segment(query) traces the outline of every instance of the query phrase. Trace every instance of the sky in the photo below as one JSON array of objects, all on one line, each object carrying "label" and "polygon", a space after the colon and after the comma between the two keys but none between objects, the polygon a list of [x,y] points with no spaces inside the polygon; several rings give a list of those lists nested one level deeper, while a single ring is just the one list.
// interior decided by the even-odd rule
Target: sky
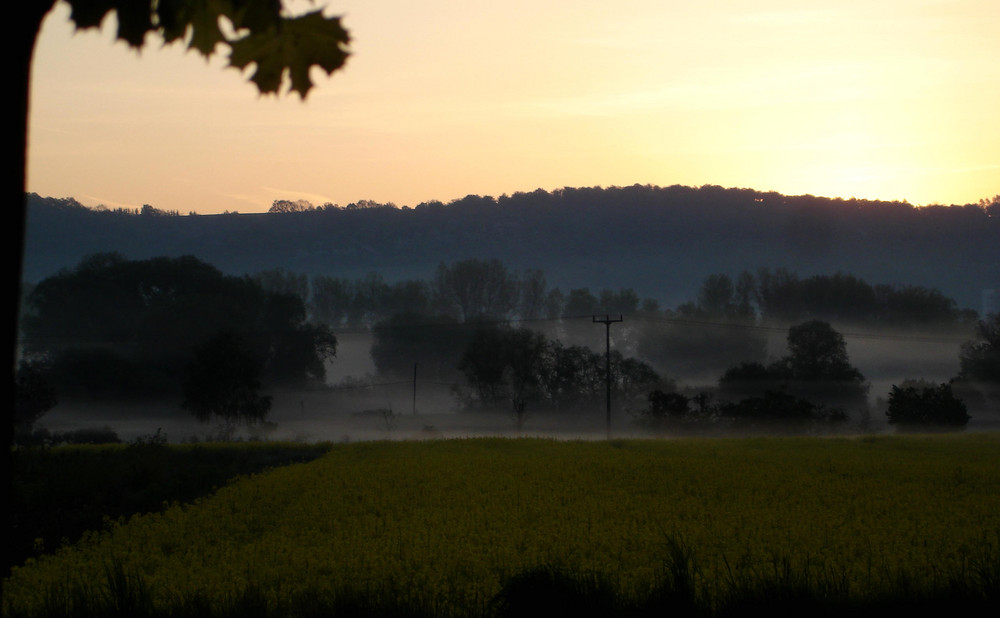
[{"label": "sky", "polygon": [[918,205],[968,203],[1000,193],[1000,2],[993,0],[709,0],[703,2],[551,0],[464,1],[360,0],[285,1],[293,13],[320,7],[329,15],[340,15],[352,38],[347,66],[330,77],[314,68],[316,87],[302,103],[297,96],[264,97],[219,55],[210,60],[150,37],[140,54],[113,40],[114,17],[98,29],[75,33],[62,2],[46,19],[34,54],[27,189],[47,197],[74,197],[85,205],[134,208],[146,204],[183,213],[264,212],[277,198],[344,205],[364,199],[412,206],[427,201],[583,186],[706,184],[831,197],[902,200]]}]

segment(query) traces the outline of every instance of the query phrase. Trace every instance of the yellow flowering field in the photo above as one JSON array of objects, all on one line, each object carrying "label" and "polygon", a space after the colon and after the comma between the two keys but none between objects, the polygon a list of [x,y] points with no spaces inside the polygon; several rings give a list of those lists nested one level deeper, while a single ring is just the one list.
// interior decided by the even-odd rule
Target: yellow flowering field
[{"label": "yellow flowering field", "polygon": [[339,444],[320,459],[243,478],[201,501],[134,518],[15,570],[4,583],[5,613],[38,606],[53,589],[103,581],[111,563],[142,575],[157,602],[168,603],[195,593],[225,599],[253,586],[276,599],[306,592],[334,593],[346,589],[374,595],[387,590],[410,596],[443,612],[485,605],[509,576],[546,564],[604,576],[625,592],[648,590],[663,573],[670,543],[684,543],[693,553],[700,586],[709,588],[786,566],[815,578],[831,578],[862,594],[904,575],[915,585],[929,585],[970,571],[1000,553],[1000,434],[932,436],[635,440],[597,442],[530,439],[483,439]]}]

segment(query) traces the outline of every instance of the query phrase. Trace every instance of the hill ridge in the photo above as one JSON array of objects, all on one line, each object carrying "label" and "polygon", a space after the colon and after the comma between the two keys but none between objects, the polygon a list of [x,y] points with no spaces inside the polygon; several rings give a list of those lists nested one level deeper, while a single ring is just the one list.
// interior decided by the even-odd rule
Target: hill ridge
[{"label": "hill ridge", "polygon": [[410,208],[364,202],[341,208],[330,205],[300,212],[179,216],[148,207],[137,212],[89,209],[70,198],[48,198],[29,193],[24,279],[33,283],[96,252],[117,251],[131,259],[192,254],[233,275],[279,268],[308,274],[358,278],[374,270],[390,281],[430,277],[438,263],[470,258],[498,258],[512,269],[543,269],[551,287],[634,288],[641,296],[657,298],[668,307],[691,298],[706,275],[783,267],[804,275],[845,272],[874,282],[937,288],[963,306],[980,310],[983,289],[1000,288],[1000,217],[978,205],[916,207],[907,203],[801,196],[710,186],[698,187],[635,185],[628,187],[567,188],[493,197],[472,195],[448,203],[426,202]]}]

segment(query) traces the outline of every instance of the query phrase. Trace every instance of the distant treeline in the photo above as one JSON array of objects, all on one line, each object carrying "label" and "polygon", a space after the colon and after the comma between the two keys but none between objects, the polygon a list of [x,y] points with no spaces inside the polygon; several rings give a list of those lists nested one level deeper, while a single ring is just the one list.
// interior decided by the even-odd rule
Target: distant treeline
[{"label": "distant treeline", "polygon": [[[502,207],[519,205],[523,202],[537,201],[550,204],[579,193],[645,189],[649,191],[665,192],[671,198],[698,196],[712,198],[724,195],[728,197],[753,197],[754,203],[763,206],[787,206],[805,201],[813,201],[879,207],[940,209],[943,205],[914,206],[906,202],[815,197],[811,195],[799,196],[785,196],[776,192],[761,192],[748,189],[726,189],[718,186],[706,185],[698,188],[675,185],[665,188],[643,185],[628,187],[565,188],[550,192],[539,189],[532,192],[517,192],[512,195],[505,194],[499,197],[471,195],[445,203],[435,200],[423,202],[415,206],[413,210],[434,210],[444,208],[471,208],[497,206]],[[381,203],[373,200],[363,199],[343,206],[329,202],[318,205],[304,199],[275,199],[267,212],[271,214],[365,210],[410,210],[411,206],[405,205],[401,207],[392,202]],[[146,203],[140,208],[109,208],[101,204],[91,208],[83,205],[73,198],[42,198],[36,194],[28,193],[29,198],[48,201],[51,205],[67,209],[83,209],[103,213],[128,216],[181,216],[178,210],[160,210]],[[946,208],[980,208],[990,216],[1000,215],[1000,194],[993,197],[980,199],[976,204],[953,205]],[[197,212],[189,211],[188,216],[197,216]],[[228,211],[224,214],[240,214]]]},{"label": "distant treeline", "polygon": [[[380,376],[409,375],[419,365],[424,379],[452,382],[454,391],[469,408],[513,408],[522,426],[527,409],[576,410],[597,406],[606,385],[601,354],[593,348],[597,315],[627,316],[616,328],[615,352],[609,356],[610,389],[624,406],[648,396],[652,418],[698,427],[717,426],[719,418],[844,422],[852,410],[866,410],[869,383],[849,361],[843,337],[827,320],[859,324],[932,327],[978,335],[962,347],[960,377],[967,384],[997,382],[997,315],[982,321],[935,289],[912,286],[873,285],[847,274],[801,277],[785,269],[710,275],[703,281],[696,298],[670,310],[628,288],[602,290],[549,288],[543,270],[513,271],[498,260],[470,259],[439,265],[432,279],[387,283],[377,273],[358,280],[301,274],[275,269],[244,277],[229,276],[193,256],[130,261],[117,253],[94,254],[31,288],[22,322],[22,362],[18,372],[19,413],[25,431],[62,396],[99,399],[183,396],[183,405],[201,419],[264,421],[270,408],[270,397],[259,393],[262,387],[324,388],[327,361],[335,355],[338,341],[331,327],[372,330],[371,357]],[[692,397],[676,392],[678,381],[720,376],[718,394],[729,402],[711,406],[704,389]],[[801,323],[788,328],[788,355],[768,362],[768,335],[780,324]],[[922,404],[953,394],[938,392],[939,385],[920,385],[921,391],[899,391]],[[956,419],[968,421],[963,407]]]},{"label": "distant treeline", "polygon": [[[180,212],[176,210],[164,210],[156,208],[146,203],[140,208],[132,208],[118,207],[110,208],[102,204],[92,207],[86,207],[73,198],[42,198],[32,192],[26,196],[29,203],[43,204],[49,208],[66,212],[81,211],[94,213],[103,217],[125,217],[142,216],[146,217],[155,216],[161,217],[168,216],[180,216]],[[190,211],[189,215],[198,214]]]},{"label": "distant treeline", "polygon": [[389,283],[377,272],[358,279],[290,272],[280,268],[259,272],[252,277],[266,290],[299,296],[309,309],[311,319],[334,328],[368,328],[397,315],[446,318],[459,322],[555,319],[603,314],[628,314],[730,321],[790,322],[815,319],[897,326],[972,323],[979,317],[975,309],[959,309],[956,301],[936,289],[916,285],[870,284],[858,277],[843,273],[803,277],[785,268],[744,270],[737,275],[713,274],[704,279],[696,297],[673,308],[662,308],[656,298],[641,298],[633,288],[591,290],[586,287],[567,290],[549,286],[544,272],[538,268],[517,272],[497,260],[468,259],[448,264],[440,263],[431,280],[411,279]]},{"label": "distant treeline", "polygon": [[[963,337],[971,333],[978,316],[974,310],[958,310],[956,302],[935,289],[911,285],[870,284],[857,277],[841,273],[803,277],[786,269],[743,271],[734,278],[725,274],[713,274],[704,279],[696,297],[673,308],[662,308],[654,298],[642,298],[631,288],[592,290],[585,288],[562,289],[548,286],[544,272],[535,268],[518,273],[496,260],[467,260],[440,265],[431,280],[406,280],[390,284],[375,272],[357,280],[308,275],[275,269],[253,275],[261,287],[272,292],[298,296],[309,309],[310,320],[337,329],[372,329],[371,357],[380,375],[407,375],[418,362],[423,374],[450,381],[465,373],[469,349],[478,329],[515,322],[546,334],[574,353],[595,342],[592,324],[593,315],[625,315],[626,323],[617,329],[616,346],[666,379],[701,380],[713,378],[738,362],[767,363],[769,331],[799,322],[818,320],[878,329],[941,329]],[[557,347],[536,356],[558,359],[562,350]],[[496,343],[492,361],[499,363],[503,346]],[[504,369],[498,364],[495,377],[499,381]],[[585,372],[567,369],[568,373],[578,377]],[[549,375],[551,370],[538,370],[538,375]],[[560,397],[545,395],[554,402]]]},{"label": "distant treeline", "polygon": [[1000,196],[961,206],[914,206],[908,203],[834,199],[708,186],[698,187],[637,185],[628,187],[565,188],[492,197],[471,195],[448,203],[428,201],[409,208],[363,200],[344,206],[278,199],[270,213],[182,216],[147,205],[140,209],[92,210],[73,200],[28,195],[29,211],[25,279],[36,282],[92,253],[116,251],[132,259],[166,256],[196,255],[232,275],[276,268],[311,275],[335,274],[353,281],[377,271],[389,282],[432,276],[438,264],[470,259],[498,259],[515,270],[543,269],[550,284],[566,289],[632,288],[640,296],[674,306],[693,295],[704,278],[714,273],[738,273],[749,265],[775,269],[788,265],[804,276],[840,272],[894,286],[919,281],[956,299],[961,307],[980,307],[983,289],[1000,287]]}]

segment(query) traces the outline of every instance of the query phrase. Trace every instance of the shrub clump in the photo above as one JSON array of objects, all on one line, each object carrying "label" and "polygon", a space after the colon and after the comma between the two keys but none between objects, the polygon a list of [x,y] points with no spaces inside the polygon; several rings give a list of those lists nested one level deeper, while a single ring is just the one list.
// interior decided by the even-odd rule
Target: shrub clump
[{"label": "shrub clump", "polygon": [[963,429],[971,418],[964,403],[954,395],[950,384],[931,385],[921,384],[899,386],[893,385],[889,395],[887,415],[889,423],[903,430],[952,429]]}]

